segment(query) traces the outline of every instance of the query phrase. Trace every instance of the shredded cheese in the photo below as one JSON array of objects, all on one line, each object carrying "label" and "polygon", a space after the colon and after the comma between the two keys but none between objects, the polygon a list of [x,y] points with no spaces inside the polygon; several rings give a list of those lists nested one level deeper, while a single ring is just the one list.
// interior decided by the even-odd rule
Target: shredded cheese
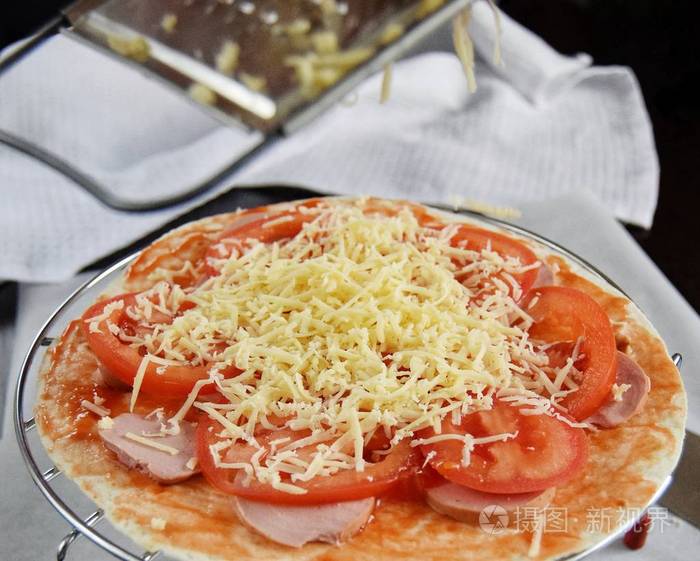
[{"label": "shredded cheese", "polygon": [[169,13],[164,14],[161,20],[161,28],[167,33],[171,33],[174,31],[178,21],[177,15],[173,13],[169,12]]},{"label": "shredded cheese", "polygon": [[417,9],[416,16],[420,19],[425,17],[439,8],[445,3],[445,0],[421,0],[421,1]]},{"label": "shredded cheese", "polygon": [[336,1],[337,0],[317,0],[316,3],[320,6],[323,16],[331,16],[335,14],[340,13],[340,7]]},{"label": "shredded cheese", "polygon": [[379,40],[380,44],[385,45],[390,44],[403,35],[405,31],[405,27],[401,24],[397,22],[390,22],[384,29],[381,35]]},{"label": "shredded cheese", "polygon": [[494,64],[498,66],[503,66],[503,63],[501,49],[501,45],[502,29],[500,12],[494,0],[487,0],[493,14],[495,27],[495,33],[493,57]]},{"label": "shredded cheese", "polygon": [[363,47],[336,52],[311,52],[304,55],[290,55],[285,60],[285,65],[290,67],[294,70],[296,79],[299,84],[301,95],[308,98],[316,95],[339,80],[345,73],[368,59],[374,53],[374,49],[370,47]]},{"label": "shredded cheese", "polygon": [[90,401],[86,400],[81,400],[81,407],[90,411],[101,417],[109,416],[110,410]]},{"label": "shredded cheese", "polygon": [[540,509],[535,513],[534,528],[532,534],[531,542],[528,551],[528,558],[534,558],[538,557],[541,549],[541,544],[546,520],[544,511]]},{"label": "shredded cheese", "polygon": [[110,318],[113,312],[119,310],[123,309],[124,305],[124,300],[117,300],[106,305],[100,314],[91,318],[90,317],[89,330],[92,334],[100,331],[100,324]]},{"label": "shredded cheese", "polygon": [[[192,406],[220,423],[222,440],[210,448],[216,466],[226,469],[243,469],[248,476],[291,494],[306,492],[297,483],[347,470],[365,471],[364,446],[376,432],[383,432],[391,441],[388,449],[374,451],[377,456],[386,455],[405,438],[414,446],[456,438],[464,443],[463,464],[468,465],[475,445],[515,438],[518,433],[506,432],[483,438],[440,433],[441,422],[448,414],[457,424],[462,415],[491,408],[495,394],[527,414],[561,415],[561,399],[575,389],[577,347],[564,368],[550,368],[545,347],[530,341],[527,330],[533,319],[516,304],[513,276],[531,268],[486,248],[480,251],[450,240],[459,232],[458,224],[439,229],[422,227],[409,207],[397,212],[395,204],[361,201],[322,205],[304,210],[310,219],[295,237],[267,244],[250,239],[228,255],[224,244],[220,257],[210,262],[221,273],[188,290],[158,285],[138,296],[125,313],[152,328],[144,334],[118,334],[127,343],[145,353],[134,379],[131,407],[135,404],[143,378],[151,362],[166,370],[171,364],[209,365],[209,378],[198,381],[168,425],[173,435]],[[265,445],[254,436],[258,426],[308,432],[304,438],[281,438]],[[250,461],[226,461],[222,452],[241,441],[257,450]],[[218,398],[212,401],[199,393],[214,384]],[[432,427],[437,434],[420,440],[415,432]],[[269,220],[269,230],[290,220],[286,217]],[[238,373],[225,377],[219,374],[232,368]],[[273,419],[283,420],[283,427],[271,423]]]},{"label": "shredded cheese", "polygon": [[162,443],[136,434],[131,432],[126,432],[124,437],[128,439],[138,443],[172,455],[177,455],[180,451],[175,448]]},{"label": "shredded cheese", "polygon": [[213,105],[216,101],[216,93],[204,85],[196,82],[190,85],[188,89],[188,95],[195,101],[204,105]]},{"label": "shredded cheese", "polygon": [[613,395],[613,400],[617,402],[621,402],[624,398],[624,394],[631,388],[631,385],[625,383],[621,384],[613,383],[611,390]]},{"label": "shredded cheese", "polygon": [[392,72],[392,66],[389,64],[384,67],[381,87],[380,98],[380,103],[385,104],[389,99],[391,90]]},{"label": "shredded cheese", "polygon": [[320,55],[336,53],[339,49],[338,38],[335,32],[328,30],[324,30],[315,33],[311,35],[311,41],[315,51]]},{"label": "shredded cheese", "polygon": [[261,92],[265,90],[267,86],[267,81],[265,77],[251,74],[245,72],[241,72],[240,77],[241,82],[247,87],[252,90],[256,92]]},{"label": "shredded cheese", "polygon": [[520,218],[522,215],[522,211],[514,207],[493,205],[487,202],[463,197],[458,195],[450,197],[450,201],[455,210],[465,209],[474,211],[489,216],[502,219],[515,218]]},{"label": "shredded cheese", "polygon": [[471,16],[471,7],[467,7],[453,19],[453,42],[455,50],[459,59],[462,64],[465,75],[467,79],[467,85],[470,93],[475,93],[477,88],[474,70],[474,48],[473,43],[468,33],[468,27]]},{"label": "shredded cheese", "polygon": [[236,43],[230,40],[226,40],[216,55],[215,62],[217,70],[227,75],[232,75],[238,66],[240,53],[240,46]]},{"label": "shredded cheese", "polygon": [[142,63],[147,61],[150,55],[150,47],[147,41],[143,36],[137,35],[133,35],[128,37],[116,35],[108,35],[107,40],[107,44],[111,50],[120,55]]},{"label": "shredded cheese", "polygon": [[130,399],[130,404],[129,408],[130,412],[133,412],[140,391],[141,385],[150,361],[150,357],[147,353],[142,359],[140,363],[134,378],[132,391]]},{"label": "shredded cheese", "polygon": [[292,36],[304,35],[310,32],[311,27],[311,23],[306,19],[300,18],[293,21],[287,25],[284,29],[286,33]]},{"label": "shredded cheese", "polygon": [[112,418],[108,416],[104,416],[99,419],[99,420],[97,424],[99,430],[109,430],[113,428],[114,426],[114,422]]},{"label": "shredded cheese", "polygon": [[159,517],[152,517],[150,521],[150,525],[153,529],[161,531],[165,529],[167,524],[166,520]]}]

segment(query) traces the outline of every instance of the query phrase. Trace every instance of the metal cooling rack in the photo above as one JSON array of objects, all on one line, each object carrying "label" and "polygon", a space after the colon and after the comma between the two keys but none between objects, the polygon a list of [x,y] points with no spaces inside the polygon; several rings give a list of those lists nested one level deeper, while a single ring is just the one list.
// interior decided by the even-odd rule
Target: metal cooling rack
[{"label": "metal cooling rack", "polygon": [[[37,381],[32,377],[37,373],[43,354],[39,351],[51,345],[61,332],[66,319],[70,320],[80,315],[84,309],[115,276],[123,270],[138,256],[137,252],[116,263],[81,286],[56,309],[36,335],[22,363],[15,390],[13,414],[16,436],[22,456],[32,479],[49,503],[73,529],[59,542],[56,552],[56,561],[64,561],[67,557],[70,547],[82,535],[118,560],[126,561],[152,561],[160,555],[160,551],[148,551],[134,552],[119,544],[99,530],[97,526],[104,518],[104,511],[99,508],[86,517],[81,517],[69,500],[51,483],[63,473],[54,465],[42,467],[37,453],[44,451],[41,445],[30,443],[29,436],[36,428],[35,418],[26,416],[26,412],[33,410],[33,401],[27,391],[30,382]],[[607,276],[582,258],[548,239],[527,230],[497,219],[486,217],[477,212],[460,210],[459,213],[496,225],[538,242],[570,259],[623,294],[622,289]],[[562,559],[561,561],[578,561],[622,536],[635,522],[631,521],[590,548]],[[672,481],[670,475],[659,487],[647,506],[652,506],[661,497]],[[677,367],[681,366],[682,356],[676,352],[671,358]],[[445,207],[441,209],[455,211]]]}]

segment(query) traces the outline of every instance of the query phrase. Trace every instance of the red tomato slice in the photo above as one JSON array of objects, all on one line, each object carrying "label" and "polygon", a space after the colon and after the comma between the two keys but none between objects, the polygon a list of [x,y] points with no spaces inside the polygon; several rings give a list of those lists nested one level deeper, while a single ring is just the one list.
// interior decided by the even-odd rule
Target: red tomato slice
[{"label": "red tomato slice", "polygon": [[[95,304],[84,313],[81,319],[81,328],[91,350],[112,375],[127,384],[132,385],[139,366],[143,358],[138,349],[130,347],[109,331],[106,324],[107,320],[118,326],[129,320],[125,312],[126,308],[135,303],[135,294],[124,294]],[[151,395],[167,397],[178,397],[187,395],[192,389],[197,381],[208,377],[209,366],[162,366],[149,362],[141,386],[141,391]],[[103,313],[104,308],[109,304],[122,300],[125,306],[112,312],[108,318],[99,323],[97,331],[90,330],[91,319]],[[225,374],[231,374],[235,368]],[[162,368],[160,373],[155,370]]]},{"label": "red tomato slice", "polygon": [[[484,492],[510,494],[537,491],[563,484],[579,474],[584,466],[587,458],[587,437],[582,429],[574,428],[562,421],[548,415],[522,415],[518,409],[503,402],[496,401],[492,410],[477,412],[463,417],[459,425],[452,424],[449,414],[442,422],[442,434],[470,434],[475,437],[483,437],[505,433],[518,434],[515,438],[504,441],[475,445],[468,467],[462,466],[463,443],[456,440],[447,440],[421,447],[424,454],[435,453],[428,462],[442,476],[456,483]],[[431,429],[420,436],[427,437],[435,435]]]},{"label": "red tomato slice", "polygon": [[[227,231],[214,243],[208,249],[205,256],[205,270],[211,276],[219,275],[219,271],[213,263],[225,256],[227,257],[237,250],[241,250],[246,240],[255,239],[265,243],[271,243],[283,239],[294,237],[300,232],[304,224],[315,219],[316,215],[300,213],[294,210],[286,213],[265,217]],[[289,220],[279,222],[275,221],[288,216]]]},{"label": "red tomato slice", "polygon": [[[270,485],[259,482],[255,479],[248,480],[244,472],[240,470],[217,468],[208,447],[219,440],[217,433],[221,431],[221,424],[208,418],[202,418],[197,428],[197,449],[199,464],[206,479],[212,486],[225,493],[239,496],[254,500],[276,504],[307,505],[340,502],[376,496],[383,494],[400,484],[402,478],[410,473],[415,457],[414,451],[407,441],[402,442],[379,463],[367,464],[363,472],[345,470],[335,475],[318,477],[308,482],[295,482],[294,484],[307,490],[306,494],[292,494],[274,489]],[[236,450],[227,452],[227,458],[234,458],[238,461],[244,461],[256,450],[251,446],[242,443],[234,445]],[[280,436],[276,431],[258,439],[262,445]]]},{"label": "red tomato slice", "polygon": [[[211,277],[219,273],[214,264],[217,260],[232,254],[236,250],[241,250],[246,239],[254,239],[267,243],[293,237],[299,233],[304,223],[312,221],[317,216],[300,212],[299,208],[314,208],[323,204],[325,200],[318,198],[305,201],[292,210],[274,214],[229,230],[222,234],[209,248],[205,257],[205,269]],[[369,199],[363,209],[366,214],[378,214],[391,217],[396,215],[403,207],[411,210],[421,225],[428,225],[435,227],[443,225],[423,207],[410,202],[398,201],[392,206],[388,206]],[[289,216],[289,220],[281,222],[275,221]]]},{"label": "red tomato slice", "polygon": [[[465,225],[460,227],[457,233],[452,237],[451,242],[452,246],[461,245],[466,242],[466,249],[480,252],[488,248],[505,258],[511,257],[519,259],[522,266],[531,265],[538,261],[536,255],[524,244],[511,237],[495,232]],[[534,268],[521,273],[512,275],[521,287],[523,295],[528,292],[537,279],[539,268]]]},{"label": "red tomato slice", "polygon": [[363,208],[364,213],[370,215],[380,215],[390,217],[398,215],[401,210],[406,209],[410,210],[416,219],[419,225],[424,227],[441,228],[445,226],[437,217],[432,215],[426,207],[409,201],[399,200],[393,201],[391,205],[387,205],[385,200],[372,198],[368,198]]},{"label": "red tomato slice", "polygon": [[[530,338],[548,343],[556,343],[567,342],[571,348],[579,337],[583,337],[580,352],[584,355],[575,365],[583,374],[579,389],[565,398],[561,403],[576,420],[584,420],[597,411],[609,397],[612,385],[615,380],[617,365],[616,347],[614,333],[609,319],[604,309],[592,298],[583,292],[573,288],[557,286],[537,288],[527,295],[523,303],[523,308],[536,321],[529,329]],[[561,345],[556,345],[551,352],[552,358],[559,357],[560,362],[562,350]]]}]

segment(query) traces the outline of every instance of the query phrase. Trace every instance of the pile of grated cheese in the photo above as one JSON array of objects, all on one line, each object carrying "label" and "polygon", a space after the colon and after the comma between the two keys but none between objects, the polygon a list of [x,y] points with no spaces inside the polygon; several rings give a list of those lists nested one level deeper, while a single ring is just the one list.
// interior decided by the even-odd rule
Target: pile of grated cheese
[{"label": "pile of grated cheese", "polygon": [[[133,334],[119,333],[123,341],[146,351],[134,385],[132,405],[149,361],[163,369],[171,364],[211,365],[210,379],[198,382],[178,413],[170,421],[172,431],[193,406],[221,423],[223,440],[210,448],[219,467],[245,470],[249,476],[292,494],[306,492],[295,483],[344,470],[364,471],[363,447],[378,430],[390,438],[391,447],[408,438],[413,446],[447,438],[458,438],[465,443],[464,464],[469,464],[469,453],[480,440],[468,435],[439,435],[421,440],[414,433],[429,426],[439,433],[441,421],[448,414],[457,423],[461,415],[491,408],[494,395],[524,407],[527,414],[551,414],[563,397],[576,389],[576,351],[563,368],[551,370],[544,347],[529,340],[527,330],[532,320],[514,299],[520,296],[513,276],[526,270],[516,258],[505,258],[488,248],[482,251],[450,244],[460,225],[454,224],[438,229],[421,226],[409,207],[389,217],[396,203],[387,203],[386,212],[367,213],[365,200],[335,202],[304,211],[314,215],[295,238],[270,244],[246,239],[245,248],[213,261],[221,274],[190,290],[162,282],[140,295],[126,313],[146,327]],[[283,440],[266,449],[255,437],[256,427],[274,428],[273,419],[286,419],[285,428],[310,431],[310,436],[295,441]],[[249,462],[226,462],[226,448],[241,440],[259,449]],[[207,400],[198,392],[213,379],[222,400]],[[220,373],[232,365],[241,373],[225,379]],[[300,457],[296,450],[315,445],[313,454]],[[488,440],[513,438],[515,434],[503,433]],[[177,314],[184,301],[193,307]]]}]

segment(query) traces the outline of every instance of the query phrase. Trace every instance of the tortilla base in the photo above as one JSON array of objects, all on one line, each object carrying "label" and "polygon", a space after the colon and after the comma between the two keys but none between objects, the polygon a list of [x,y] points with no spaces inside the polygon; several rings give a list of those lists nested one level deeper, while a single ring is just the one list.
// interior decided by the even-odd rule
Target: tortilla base
[{"label": "tortilla base", "polygon": [[[75,434],[76,403],[90,393],[66,391],[69,387],[85,386],[85,379],[98,365],[74,323],[47,355],[41,374],[36,416],[42,441],[56,465],[105,511],[107,518],[121,531],[149,551],[162,550],[179,559],[249,561],[265,559],[334,561],[366,559],[445,560],[527,560],[533,533],[510,530],[494,536],[473,525],[457,522],[437,513],[423,502],[382,499],[367,527],[343,546],[312,544],[296,549],[277,545],[244,526],[235,516],[230,497],[214,490],[200,476],[174,486],[162,486],[142,475],[124,468],[100,442],[94,426],[79,438]],[[658,334],[634,304],[578,267],[531,241],[526,241],[557,270],[557,283],[582,289],[603,305],[613,322],[621,345],[651,378],[651,390],[644,411],[618,427],[590,433],[590,458],[583,476],[558,489],[551,509],[566,509],[566,528],[560,531],[545,530],[537,560],[558,559],[593,546],[637,517],[674,468],[681,452],[687,405],[681,378]],[[221,229],[235,214],[203,219],[168,234],[159,241],[175,248],[178,234]],[[610,514],[610,524],[595,526],[601,512]],[[165,529],[154,529],[151,524],[153,517],[167,521]],[[144,281],[132,274],[124,284],[125,289]],[[83,415],[80,423],[96,425],[97,417]],[[140,412],[149,413],[148,404],[140,404]]]}]

